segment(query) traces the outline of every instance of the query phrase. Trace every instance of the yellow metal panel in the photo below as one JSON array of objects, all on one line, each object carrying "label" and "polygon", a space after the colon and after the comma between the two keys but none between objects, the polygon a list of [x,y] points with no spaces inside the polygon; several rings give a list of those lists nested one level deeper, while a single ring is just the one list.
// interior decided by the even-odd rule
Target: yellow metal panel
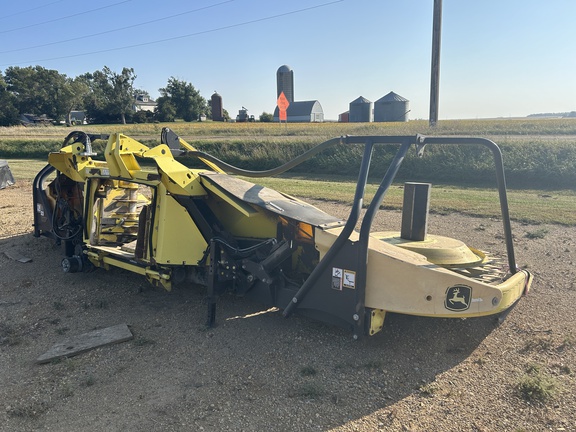
[{"label": "yellow metal panel", "polygon": [[375,334],[382,330],[384,323],[386,312],[380,309],[369,309],[369,313],[368,317],[369,323],[369,327],[368,332],[370,336]]},{"label": "yellow metal panel", "polygon": [[[370,308],[413,315],[441,317],[455,317],[462,318],[488,315],[498,313],[508,308],[521,296],[529,282],[529,274],[522,272],[518,272],[500,285],[493,285],[464,276],[431,263],[422,255],[386,243],[371,237],[369,243],[368,266],[365,305]],[[446,305],[448,289],[459,286],[469,288],[471,293],[469,305],[465,310],[459,311],[449,310]],[[316,230],[316,244],[322,257],[340,233],[341,227],[329,230]],[[350,236],[351,241],[358,241],[358,234],[354,233]]]},{"label": "yellow metal panel", "polygon": [[91,169],[103,166],[103,162],[93,161],[90,157],[78,155],[84,150],[84,145],[77,143],[74,145],[68,146],[62,149],[58,152],[53,152],[48,155],[48,163],[71,179],[78,182],[83,182]]},{"label": "yellow metal panel", "polygon": [[140,266],[114,258],[114,254],[103,251],[101,248],[93,248],[96,250],[88,252],[88,257],[95,266],[109,270],[110,266],[118,267],[131,272],[146,276],[149,282],[155,285],[160,285],[168,291],[172,289],[171,282],[170,273],[163,273],[153,270],[149,267]]},{"label": "yellow metal panel", "polygon": [[174,159],[168,146],[164,145],[159,145],[150,150],[145,152],[143,156],[154,160],[160,171],[168,178],[162,180],[169,192],[181,195],[196,196],[205,195],[206,193],[200,182],[197,170],[192,170]]},{"label": "yellow metal panel", "polygon": [[234,205],[228,200],[212,199],[207,202],[220,223],[231,233],[235,236],[243,237],[264,238],[276,237],[276,229],[278,221],[278,217],[272,213],[265,213],[264,210],[258,211],[251,207],[250,217],[246,217],[245,212],[240,211],[238,207]]},{"label": "yellow metal panel", "polygon": [[198,261],[202,258],[207,246],[206,242],[185,208],[176,202],[174,198],[167,193],[163,187],[159,187],[157,192],[156,209],[154,222],[153,257],[158,264],[183,265],[196,265]]},{"label": "yellow metal panel", "polygon": [[374,232],[371,236],[395,246],[418,253],[427,257],[428,260],[439,265],[452,268],[457,267],[473,267],[481,264],[487,260],[486,255],[479,251],[473,250],[464,244],[462,241],[447,237],[428,234],[425,240],[421,241],[414,241],[401,238],[401,232]]},{"label": "yellow metal panel", "polygon": [[148,147],[129,137],[119,133],[110,135],[105,152],[105,156],[111,176],[116,177],[123,177],[127,179],[133,179],[133,173],[141,170],[140,166],[136,160],[134,153],[141,155],[143,153],[148,150]]}]

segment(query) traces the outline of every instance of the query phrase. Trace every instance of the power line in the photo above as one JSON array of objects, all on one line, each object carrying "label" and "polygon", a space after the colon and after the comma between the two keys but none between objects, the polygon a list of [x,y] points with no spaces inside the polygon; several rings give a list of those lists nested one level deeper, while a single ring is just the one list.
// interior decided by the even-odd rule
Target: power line
[{"label": "power line", "polygon": [[29,9],[14,13],[1,17],[0,16],[0,20],[2,20],[13,17],[19,15],[27,13],[56,4],[66,0],[58,0],[53,2],[39,6]]},{"label": "power line", "polygon": [[207,30],[153,41],[140,43],[121,47],[111,48],[88,52],[57,57],[15,63],[1,64],[0,66],[9,66],[13,65],[34,63],[66,59],[121,50],[157,44],[191,37],[244,26],[274,19],[299,13],[332,5],[338,3],[345,1],[343,0],[335,0],[326,3],[279,14],[238,23]]},{"label": "power line", "polygon": [[235,1],[236,0],[227,0],[222,2],[188,11],[152,20],[127,26],[91,34],[53,42],[22,48],[15,49],[4,51],[0,51],[0,54],[18,52],[54,45],[65,43],[102,35],[121,31],[133,28],[147,25],[170,19],[204,10],[218,6]]},{"label": "power line", "polygon": [[94,12],[113,7],[132,1],[133,0],[125,0],[120,2],[98,8],[70,15],[49,20],[17,28],[1,31],[0,30],[0,34],[3,34],[21,30],[45,24],[63,20]]}]

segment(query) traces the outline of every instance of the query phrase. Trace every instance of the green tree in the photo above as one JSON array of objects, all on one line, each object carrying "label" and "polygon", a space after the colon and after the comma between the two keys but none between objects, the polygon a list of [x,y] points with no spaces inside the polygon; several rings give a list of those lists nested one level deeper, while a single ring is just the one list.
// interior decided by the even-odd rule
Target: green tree
[{"label": "green tree", "polygon": [[100,123],[108,123],[116,121],[126,124],[127,116],[131,115],[133,111],[134,91],[133,84],[136,77],[133,68],[123,68],[120,74],[116,73],[106,66],[101,71],[97,71],[83,75],[82,78],[87,84],[90,90],[84,102],[88,116],[94,121]]},{"label": "green tree", "polygon": [[163,122],[171,122],[175,121],[176,117],[176,109],[171,100],[170,96],[161,96],[156,100],[157,104],[155,111],[155,116],[158,121]]},{"label": "green tree", "polygon": [[15,105],[20,113],[29,113],[39,115],[44,114],[56,120],[61,120],[66,117],[70,109],[74,95],[71,86],[71,81],[66,75],[62,74],[55,70],[49,70],[39,66],[29,66],[24,68],[18,67],[10,67],[6,69],[5,76],[6,90],[15,97]]},{"label": "green tree", "polygon": [[70,125],[71,123],[70,112],[75,109],[80,110],[84,108],[83,105],[85,99],[90,92],[90,88],[87,81],[80,76],[73,79],[70,79],[68,89],[69,87],[70,94],[69,101],[66,113],[66,124]]},{"label": "green tree", "polygon": [[150,96],[149,92],[143,89],[134,89],[133,97],[136,99],[141,96],[145,97],[150,98]]},{"label": "green tree", "polygon": [[1,72],[0,73],[0,126],[9,126],[14,125],[18,123],[19,112],[15,105],[16,101],[14,95],[7,90],[7,84]]},{"label": "green tree", "polygon": [[180,118],[187,122],[199,119],[200,114],[206,111],[207,102],[194,87],[192,84],[171,77],[168,82],[165,88],[160,88],[161,97],[157,99],[158,106],[156,111],[158,120],[165,121],[173,115],[173,118]]},{"label": "green tree", "polygon": [[259,117],[260,122],[272,122],[273,120],[273,114],[263,112]]}]

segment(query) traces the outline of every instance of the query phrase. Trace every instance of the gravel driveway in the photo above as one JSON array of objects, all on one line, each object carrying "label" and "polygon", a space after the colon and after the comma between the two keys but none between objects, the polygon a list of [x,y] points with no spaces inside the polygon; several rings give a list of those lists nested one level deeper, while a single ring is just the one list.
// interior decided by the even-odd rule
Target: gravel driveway
[{"label": "gravel driveway", "polygon": [[[536,277],[531,291],[498,327],[493,318],[461,320],[434,319],[388,314],[383,332],[356,342],[348,332],[300,317],[284,319],[279,311],[262,311],[257,304],[227,295],[218,303],[218,327],[206,330],[204,292],[198,288],[177,289],[170,293],[149,286],[143,278],[120,270],[98,271],[88,274],[64,274],[60,269],[61,252],[50,240],[33,238],[31,186],[27,181],[0,191],[0,429],[4,431],[375,431],[576,431],[576,270],[576,227],[513,225],[518,264],[531,270]],[[432,214],[428,232],[460,238],[472,246],[502,255],[504,247],[500,220]],[[96,349],[69,359],[37,366],[35,359],[63,338],[123,323],[128,324],[135,338],[131,341]],[[376,229],[399,229],[399,213],[386,211],[379,214]],[[345,217],[349,209],[334,203],[314,202],[333,215]],[[30,257],[33,261],[21,264],[4,254]]]}]

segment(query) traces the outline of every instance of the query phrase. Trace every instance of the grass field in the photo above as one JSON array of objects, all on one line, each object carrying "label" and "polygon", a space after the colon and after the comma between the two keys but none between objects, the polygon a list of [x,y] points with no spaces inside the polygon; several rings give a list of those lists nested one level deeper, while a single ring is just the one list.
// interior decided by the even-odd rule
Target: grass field
[{"label": "grass field", "polygon": [[[304,136],[323,137],[331,137],[343,135],[396,135],[409,134],[450,135],[470,135],[502,137],[517,136],[539,136],[576,135],[576,118],[554,119],[538,119],[525,118],[521,119],[461,120],[447,120],[439,121],[436,127],[431,129],[426,120],[415,120],[408,122],[376,123],[294,123],[280,125],[276,123],[248,123],[186,122],[112,125],[87,125],[75,127],[90,133],[106,133],[121,132],[129,135],[150,137],[159,139],[160,132],[163,126],[169,127],[182,137],[209,136],[251,136],[264,138],[277,137],[300,137]],[[0,138],[16,138],[23,137],[30,138],[51,136],[60,140],[73,128],[59,127],[0,127]]]},{"label": "grass field", "polygon": [[[572,190],[543,191],[535,190],[509,190],[508,195],[511,217],[516,220],[533,223],[548,223],[572,226],[576,225],[576,192]],[[465,187],[457,187],[450,185],[433,185],[431,196],[431,211],[439,213],[457,212],[470,215],[485,217],[500,217],[498,195],[495,189]],[[284,176],[280,177],[257,179],[245,179],[303,199],[319,199],[351,204],[353,198],[356,184],[354,180],[348,177],[332,176],[324,181],[312,180],[299,176]],[[46,163],[45,161],[14,159],[8,161],[12,172],[17,180],[31,180]],[[397,183],[391,187],[383,203],[384,208],[398,209],[402,207],[403,190],[402,185]],[[369,204],[377,188],[377,184],[372,183],[367,186],[365,204]]]},{"label": "grass field", "polygon": [[[77,128],[89,133],[104,134],[122,132],[150,146],[159,143],[161,128],[169,127],[194,146],[215,155],[232,164],[248,169],[262,169],[277,166],[330,138],[345,135],[415,135],[481,136],[492,140],[501,146],[504,155],[508,181],[510,210],[513,219],[530,222],[576,225],[576,119],[498,119],[494,120],[462,120],[440,121],[435,129],[429,128],[427,121],[417,120],[404,123],[337,123],[303,124],[186,122],[118,125],[87,125]],[[498,217],[499,208],[496,190],[484,186],[485,178],[494,178],[485,153],[456,150],[451,152],[428,150],[425,161],[415,157],[407,158],[400,177],[419,181],[429,173],[436,175],[432,192],[432,212],[456,212],[487,217]],[[331,200],[350,203],[354,194],[356,164],[359,152],[355,149],[340,148],[317,156],[313,162],[280,178],[260,179],[256,182],[302,198]],[[30,180],[45,163],[47,152],[59,150],[64,137],[74,129],[63,127],[0,127],[0,158],[7,159],[16,178]],[[401,208],[402,190],[400,181],[391,188],[384,202],[386,208]],[[378,166],[370,173],[381,175],[391,155],[383,154],[372,157]],[[378,185],[370,184],[367,190],[366,203],[370,200]],[[98,141],[97,149],[101,154],[105,141]]]}]

